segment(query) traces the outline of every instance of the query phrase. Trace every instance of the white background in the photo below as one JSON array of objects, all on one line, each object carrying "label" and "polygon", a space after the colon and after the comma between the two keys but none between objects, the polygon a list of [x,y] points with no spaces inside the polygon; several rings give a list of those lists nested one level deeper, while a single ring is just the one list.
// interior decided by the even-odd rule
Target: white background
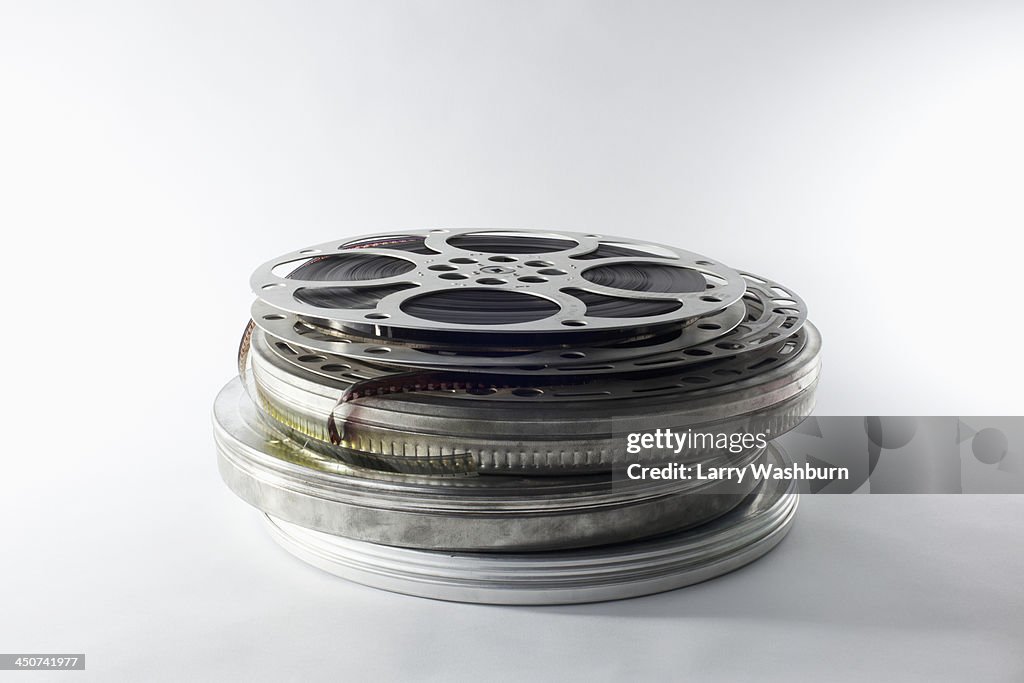
[{"label": "white background", "polygon": [[805,297],[826,344],[818,414],[1021,414],[1020,232],[1024,219],[1024,4],[964,2],[418,2],[303,3],[293,2],[0,2],[0,219],[4,245],[3,385],[5,441],[0,491],[0,651],[86,651],[90,677],[299,679],[392,676],[544,678],[704,673],[752,679],[855,678],[1018,680],[1024,675],[1024,524],[1016,498],[806,498],[796,529],[779,550],[753,567],[693,589],[622,603],[554,609],[505,609],[437,603],[365,590],[307,568],[273,547],[250,510],[218,482],[208,416],[214,395],[234,371],[234,351],[248,312],[248,272],[269,257],[317,241],[406,227],[531,227],[617,234],[671,243],[777,279]]}]

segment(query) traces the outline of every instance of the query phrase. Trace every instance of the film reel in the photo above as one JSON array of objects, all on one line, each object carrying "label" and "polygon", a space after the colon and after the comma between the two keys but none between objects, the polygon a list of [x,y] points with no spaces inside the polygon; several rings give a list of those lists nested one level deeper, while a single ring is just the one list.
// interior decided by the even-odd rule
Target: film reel
[{"label": "film reel", "polygon": [[[269,516],[265,518],[272,537],[287,551],[306,562],[335,575],[365,585],[399,593],[442,600],[488,604],[539,605],[583,603],[623,599],[667,591],[702,582],[747,565],[773,549],[791,528],[799,501],[792,487],[780,487],[764,482],[741,503],[705,525],[664,536],[573,551],[507,554],[491,553],[449,553],[379,545],[319,532]],[[776,465],[786,465],[786,456],[774,447],[768,456]]]},{"label": "film reel", "polygon": [[349,335],[296,315],[282,313],[258,300],[252,307],[253,322],[265,333],[275,338],[277,348],[297,350],[294,356],[325,357],[326,365],[345,365],[344,358],[391,366],[509,373],[519,375],[575,373],[617,373],[706,362],[763,347],[797,332],[806,320],[806,305],[798,296],[779,284],[745,272],[746,290],[742,299],[687,326],[680,326],[625,341],[609,342],[595,346],[562,345],[538,350],[513,348],[506,346],[469,347],[446,345],[407,344]]},{"label": "film reel", "polygon": [[[728,362],[692,368],[683,374],[656,374],[640,378],[606,377],[578,384],[496,386],[476,384],[455,390],[400,392],[362,399],[338,411],[346,426],[345,448],[357,451],[363,463],[369,456],[397,471],[420,471],[425,460],[440,471],[551,474],[561,472],[602,472],[637,458],[624,452],[623,435],[668,427],[683,429],[712,423],[718,430],[741,431],[754,422],[777,436],[792,428],[808,415],[819,368],[820,338],[812,325],[801,336],[787,340],[769,356],[737,357]],[[341,395],[354,384],[327,380],[278,360],[264,341],[257,342],[251,355],[257,400],[275,421],[330,451],[327,425]],[[723,454],[693,450],[689,454],[695,461]],[[351,458],[353,453],[337,450],[338,458]],[[390,387],[390,374],[382,379]]]},{"label": "film reel", "polygon": [[368,236],[353,241],[324,243],[282,256],[261,266],[251,277],[252,290],[272,308],[332,323],[342,329],[388,338],[423,339],[423,331],[443,336],[458,328],[463,342],[474,335],[515,334],[575,335],[644,329],[691,320],[719,310],[738,300],[746,289],[738,272],[692,253],[660,245],[625,240],[603,241],[600,236],[570,233],[436,229],[401,235]]}]

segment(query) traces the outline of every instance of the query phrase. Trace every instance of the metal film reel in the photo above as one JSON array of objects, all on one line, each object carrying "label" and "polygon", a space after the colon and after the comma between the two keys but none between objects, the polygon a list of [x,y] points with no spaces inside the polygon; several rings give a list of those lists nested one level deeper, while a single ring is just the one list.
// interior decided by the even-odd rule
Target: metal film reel
[{"label": "metal film reel", "polygon": [[[603,375],[575,385],[480,387],[442,391],[417,391],[362,399],[338,411],[346,425],[345,448],[356,450],[364,460],[370,453],[399,471],[436,466],[440,472],[456,470],[472,472],[554,474],[561,472],[599,472],[638,459],[624,452],[623,434],[713,424],[719,430],[742,430],[752,422],[772,429],[774,437],[789,430],[809,414],[819,367],[820,337],[811,325],[802,333],[766,355],[742,356],[677,373],[626,379]],[[337,404],[337,397],[351,386],[297,368],[278,358],[263,341],[256,341],[251,356],[257,399],[274,421],[330,450],[326,425]],[[695,461],[723,455],[693,449],[689,454]],[[338,458],[351,458],[351,452],[338,450]]]},{"label": "metal film reel", "polygon": [[[268,515],[266,519],[272,538],[293,555],[325,571],[364,585],[399,593],[442,600],[488,604],[541,605],[583,603],[623,599],[672,590],[711,579],[749,564],[771,550],[784,538],[792,524],[799,501],[793,487],[782,487],[764,482],[736,506],[705,525],[654,538],[571,551],[508,554],[490,553],[448,553],[374,544],[312,530]],[[778,466],[786,464],[786,455],[773,446],[767,457]]]},{"label": "metal film reel", "polygon": [[359,359],[375,364],[484,372],[507,372],[518,375],[576,373],[615,373],[699,363],[759,348],[796,333],[806,320],[806,306],[800,298],[779,284],[744,272],[747,288],[741,300],[697,320],[694,324],[677,327],[626,341],[608,342],[595,346],[562,345],[538,350],[498,347],[454,347],[448,344],[413,345],[347,335],[296,315],[282,313],[258,300],[252,307],[253,320],[257,327],[284,344],[283,348],[299,349],[298,356],[325,356],[328,365],[344,365],[337,358]]},{"label": "metal film reel", "polygon": [[[707,524],[664,537],[566,552],[522,553],[511,555],[492,553],[450,553],[385,546],[348,539],[267,516],[266,521],[272,539],[297,558],[349,581],[383,590],[439,600],[514,605],[553,605],[618,600],[674,590],[709,580],[757,560],[779,544],[793,524],[799,502],[796,492],[763,486],[731,510]],[[778,464],[785,464],[784,456],[773,454]]]},{"label": "metal film reel", "polygon": [[408,337],[411,331],[482,333],[564,334],[571,332],[620,331],[691,320],[718,310],[738,300],[746,289],[739,273],[699,255],[661,245],[618,239],[603,242],[599,236],[565,232],[555,233],[438,229],[415,231],[399,236],[371,236],[352,241],[325,243],[287,254],[262,265],[251,277],[252,290],[267,304],[280,310],[336,323],[344,329],[370,330],[382,337]]},{"label": "metal film reel", "polygon": [[[446,392],[453,397],[464,397],[473,400],[502,400],[521,401],[525,399],[549,401],[604,400],[610,397],[629,397],[641,394],[654,395],[689,393],[735,383],[742,379],[762,373],[799,355],[810,338],[816,344],[817,331],[802,330],[773,345],[766,345],[756,353],[733,355],[698,361],[689,356],[690,362],[680,367],[672,365],[673,372],[665,372],[665,366],[655,369],[639,367],[632,361],[611,362],[601,366],[598,373],[593,366],[583,367],[578,375],[570,367],[557,374],[528,372],[515,375],[521,380],[517,385],[497,386],[486,392],[461,391]],[[254,343],[259,345],[262,355],[295,366],[294,374],[310,373],[339,383],[343,390],[356,383],[392,377],[396,371],[392,366],[324,355],[264,337],[257,337]],[[624,381],[623,375],[628,372],[628,379]]]}]

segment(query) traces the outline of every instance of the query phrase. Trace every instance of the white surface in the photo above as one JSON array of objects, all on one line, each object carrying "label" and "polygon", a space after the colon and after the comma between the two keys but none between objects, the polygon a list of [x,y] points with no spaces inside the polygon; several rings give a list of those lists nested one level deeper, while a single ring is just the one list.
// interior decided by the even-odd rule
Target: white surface
[{"label": "white surface", "polygon": [[[89,680],[390,680],[410,677],[434,680],[697,680],[832,681],[1019,681],[1024,673],[1024,558],[1019,547],[1024,528],[1019,501],[1014,497],[806,496],[791,536],[758,563],[714,581],[670,593],[622,602],[567,607],[517,608],[459,605],[395,595],[345,582],[294,560],[270,540],[256,516],[214,480],[208,460],[189,459],[167,476],[163,489],[146,498],[115,495],[70,512],[71,524],[36,522],[4,539],[18,555],[5,554],[0,642],[7,651],[86,651]],[[140,538],[137,530],[145,525],[153,533]]]},{"label": "white surface", "polygon": [[703,672],[750,678],[847,677],[1015,680],[1024,670],[1020,499],[808,499],[793,537],[757,567],[689,591],[627,603],[563,609],[494,609],[425,602],[352,587],[302,566],[271,546],[254,515],[218,482],[207,416],[214,394],[233,372],[233,354],[248,308],[247,274],[269,256],[324,239],[409,226],[529,226],[624,234],[677,244],[784,282],[805,296],[826,343],[819,414],[1020,414],[1022,369],[1014,351],[1023,329],[1017,307],[1024,176],[1024,7],[1018,2],[871,3],[229,3],[2,3],[0,9],[0,224],[5,227],[4,410],[7,439],[0,482],[0,651],[86,651],[90,677],[216,678],[237,671],[265,681],[345,671],[453,679],[504,673],[522,679],[562,670],[595,676]]}]

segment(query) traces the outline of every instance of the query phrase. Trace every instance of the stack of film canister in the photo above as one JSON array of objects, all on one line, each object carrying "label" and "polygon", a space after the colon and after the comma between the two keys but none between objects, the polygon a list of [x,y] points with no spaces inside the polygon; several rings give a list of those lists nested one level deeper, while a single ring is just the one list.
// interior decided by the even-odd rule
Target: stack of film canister
[{"label": "stack of film canister", "polygon": [[[260,266],[250,280],[256,299],[238,353],[238,374],[215,399],[214,430],[222,478],[236,494],[262,512],[273,538],[295,556],[336,575],[386,590],[453,601],[516,604],[578,603],[640,596],[696,583],[745,565],[775,547],[792,525],[798,498],[792,483],[747,477],[741,483],[700,479],[633,479],[622,474],[630,464],[661,466],[664,456],[629,452],[627,436],[660,430],[781,435],[811,413],[819,370],[820,338],[801,299],[784,285],[693,253],[650,242],[604,235],[524,230],[425,229],[333,241],[289,253]],[[689,448],[673,455],[673,462],[712,468],[788,464],[785,454],[769,440],[766,446]]]}]

